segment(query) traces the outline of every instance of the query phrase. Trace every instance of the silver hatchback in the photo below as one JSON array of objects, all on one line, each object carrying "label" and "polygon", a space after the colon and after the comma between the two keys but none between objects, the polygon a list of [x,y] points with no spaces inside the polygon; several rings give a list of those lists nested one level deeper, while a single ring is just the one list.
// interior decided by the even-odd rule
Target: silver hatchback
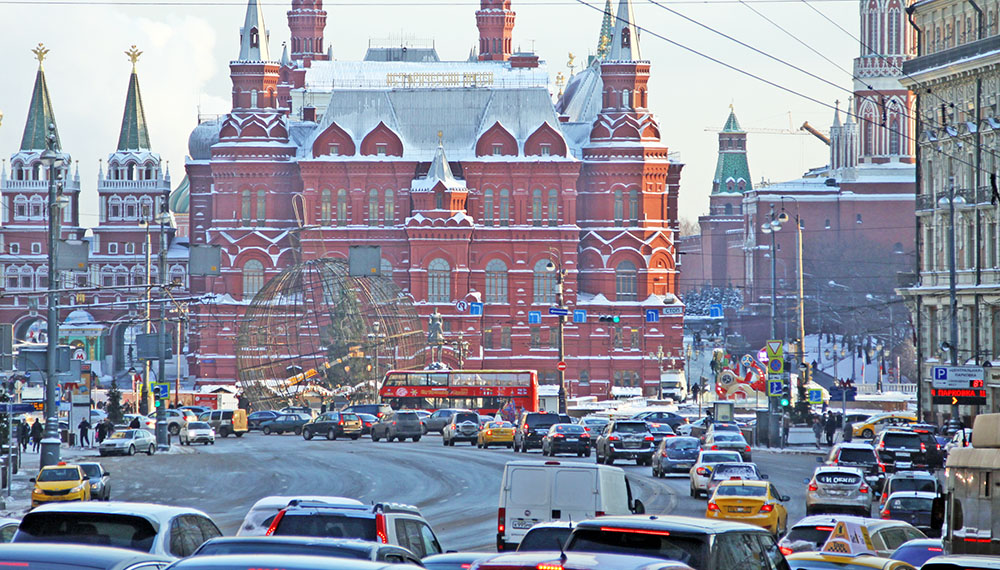
[{"label": "silver hatchback", "polygon": [[806,515],[825,513],[837,513],[854,514],[866,517],[870,516],[873,492],[865,480],[864,474],[858,467],[820,466],[815,471],[808,485],[806,497]]}]

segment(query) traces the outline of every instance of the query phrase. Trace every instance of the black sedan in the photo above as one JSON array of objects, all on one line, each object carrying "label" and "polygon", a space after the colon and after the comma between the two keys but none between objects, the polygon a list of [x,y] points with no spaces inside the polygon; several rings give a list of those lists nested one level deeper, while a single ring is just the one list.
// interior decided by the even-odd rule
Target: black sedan
[{"label": "black sedan", "polygon": [[278,416],[280,413],[272,410],[266,410],[264,411],[257,411],[250,413],[247,417],[248,428],[250,431],[257,430],[261,430],[263,422],[272,420]]},{"label": "black sedan", "polygon": [[554,424],[542,438],[542,455],[554,456],[559,453],[574,453],[579,457],[589,457],[591,453],[590,434],[579,424]]},{"label": "black sedan", "polygon": [[296,413],[280,414],[271,420],[262,423],[261,430],[265,435],[269,435],[273,433],[278,434],[289,432],[299,435],[302,433],[302,427],[310,420],[305,415]]}]

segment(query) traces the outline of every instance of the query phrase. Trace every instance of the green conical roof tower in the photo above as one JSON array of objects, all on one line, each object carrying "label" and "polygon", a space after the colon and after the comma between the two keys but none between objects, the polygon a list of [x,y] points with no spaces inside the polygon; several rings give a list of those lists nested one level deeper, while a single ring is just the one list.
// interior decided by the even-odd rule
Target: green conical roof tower
[{"label": "green conical roof tower", "polygon": [[[48,90],[43,66],[43,62],[49,50],[40,43],[33,51],[39,63],[28,113],[20,148],[23,151],[38,151],[45,150],[49,124],[56,125],[56,120]],[[55,136],[55,148],[61,148],[57,127],[53,132]]]},{"label": "green conical roof tower", "polygon": [[130,50],[125,52],[132,62],[132,71],[130,77],[121,128],[117,147],[117,151],[142,150],[150,150],[151,148],[145,115],[136,70],[136,62],[142,53],[133,45]]},{"label": "green conical roof tower", "polygon": [[716,171],[713,180],[712,193],[742,193],[752,189],[752,184],[750,176],[746,151],[746,133],[739,124],[732,106],[730,106],[730,113],[723,128],[719,133],[719,151]]},{"label": "green conical roof tower", "polygon": [[601,60],[606,59],[608,53],[610,48],[610,44],[614,30],[611,0],[606,0],[604,12],[604,16],[600,33],[597,52],[597,58]]}]

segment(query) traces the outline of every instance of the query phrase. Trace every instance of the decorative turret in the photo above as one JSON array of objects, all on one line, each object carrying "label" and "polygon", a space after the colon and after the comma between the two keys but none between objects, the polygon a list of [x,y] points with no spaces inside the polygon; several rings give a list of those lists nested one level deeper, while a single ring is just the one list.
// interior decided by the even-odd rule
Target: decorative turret
[{"label": "decorative turret", "polygon": [[287,12],[288,23],[291,34],[291,59],[302,61],[305,67],[309,67],[311,60],[327,60],[327,55],[323,46],[327,11],[323,10],[322,0],[292,0],[292,9]]},{"label": "decorative turret", "polygon": [[650,67],[648,62],[641,59],[638,32],[634,22],[634,12],[631,0],[620,0],[606,59],[600,63],[604,88],[602,112],[624,112],[641,111],[647,109],[647,88]]},{"label": "decorative turret", "polygon": [[746,132],[741,129],[732,106],[730,106],[730,114],[723,128],[718,134],[719,144],[717,166],[713,180],[712,194],[725,193],[742,193],[752,188],[746,152]]},{"label": "decorative turret", "polygon": [[442,142],[439,142],[435,155],[430,164],[426,176],[412,180],[410,193],[413,204],[413,211],[427,217],[451,217],[455,212],[465,212],[468,190],[465,181],[456,178],[447,159]]},{"label": "decorative turret", "polygon": [[477,25],[480,37],[479,44],[479,60],[508,61],[512,53],[512,33],[516,14],[511,9],[511,0],[481,0],[481,8],[476,13]]},{"label": "decorative turret", "polygon": [[118,151],[141,150],[150,150],[151,146],[141,96],[136,69],[136,64],[142,52],[137,50],[134,44],[129,51],[124,52],[132,62],[132,68],[126,98],[124,113],[117,147]]},{"label": "decorative turret", "polygon": [[276,93],[279,76],[279,64],[271,60],[268,42],[268,32],[264,23],[262,7],[257,0],[248,0],[245,21],[240,33],[241,39],[239,59],[230,63],[231,75],[233,86],[233,109],[253,109],[276,108]]},{"label": "decorative turret", "polygon": [[[21,151],[42,151],[46,149],[46,138],[48,134],[48,124],[56,125],[56,120],[47,86],[44,70],[43,62],[49,51],[41,43],[32,50],[38,61],[38,66],[30,105],[20,147]],[[53,133],[56,138],[55,142],[56,149],[61,147],[57,125]]]},{"label": "decorative turret", "polygon": [[596,53],[596,58],[601,60],[606,59],[609,52],[614,28],[614,17],[612,11],[612,7],[611,0],[606,0],[603,19]]}]

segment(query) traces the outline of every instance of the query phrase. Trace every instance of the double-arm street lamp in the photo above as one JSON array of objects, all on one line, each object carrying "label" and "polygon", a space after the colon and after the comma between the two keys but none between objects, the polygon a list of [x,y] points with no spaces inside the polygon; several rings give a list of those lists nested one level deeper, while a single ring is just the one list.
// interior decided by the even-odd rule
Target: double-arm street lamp
[{"label": "double-arm street lamp", "polygon": [[48,186],[48,252],[47,257],[48,269],[47,346],[46,388],[44,405],[45,429],[41,442],[40,467],[55,465],[60,461],[60,443],[58,416],[58,404],[56,396],[58,378],[57,359],[59,340],[58,305],[58,283],[56,265],[56,246],[60,236],[60,210],[59,197],[62,187],[62,180],[57,180],[59,170],[64,164],[65,160],[59,151],[55,125],[50,122],[46,139],[46,149],[41,153],[40,160],[47,172]]},{"label": "double-arm street lamp", "polygon": [[[558,398],[559,414],[565,414],[567,409],[567,401],[565,374],[564,327],[564,315],[560,314],[556,315],[558,319],[558,372],[559,385]],[[546,266],[546,270],[555,274],[555,281],[556,307],[563,308],[564,303],[563,290],[563,284],[565,273],[560,261],[559,265],[550,260]]]}]

